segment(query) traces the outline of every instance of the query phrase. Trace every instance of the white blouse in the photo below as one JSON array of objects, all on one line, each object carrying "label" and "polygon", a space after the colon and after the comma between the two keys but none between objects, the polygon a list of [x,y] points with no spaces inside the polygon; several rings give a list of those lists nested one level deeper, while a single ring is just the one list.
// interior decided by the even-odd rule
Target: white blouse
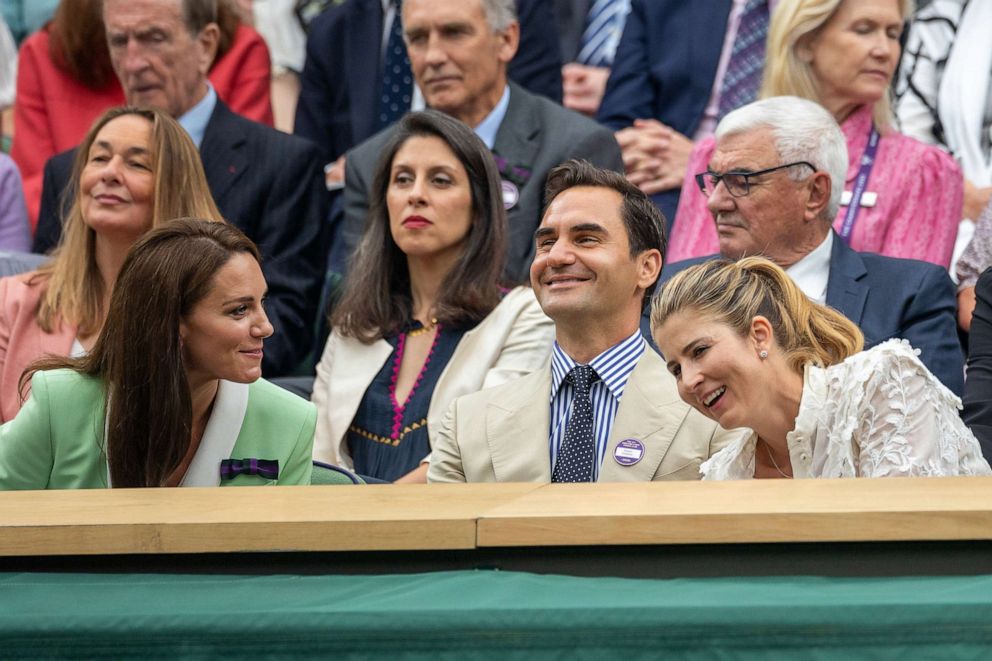
[{"label": "white blouse", "polygon": [[[936,379],[917,358],[917,352],[904,340],[893,339],[857,354],[838,364],[825,368],[809,364],[804,371],[804,386],[795,428],[787,437],[794,478],[986,475],[992,473],[975,437],[959,417],[961,401]],[[700,470],[706,480],[752,479],[754,475],[757,434],[750,430],[742,430],[740,435],[701,466]]]}]

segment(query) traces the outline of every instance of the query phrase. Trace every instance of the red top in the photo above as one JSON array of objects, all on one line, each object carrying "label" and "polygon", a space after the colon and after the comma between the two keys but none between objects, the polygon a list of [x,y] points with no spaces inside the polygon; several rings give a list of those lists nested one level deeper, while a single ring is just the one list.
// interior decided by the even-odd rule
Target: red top
[{"label": "red top", "polygon": [[[19,54],[14,115],[15,133],[11,154],[22,174],[26,203],[33,230],[37,222],[41,195],[43,168],[48,158],[78,145],[95,120],[107,109],[125,103],[123,90],[115,78],[102,89],[97,90],[84,86],[55,65],[49,56],[49,37],[47,29],[43,28],[29,37],[22,43]],[[250,119],[272,126],[273,118],[270,100],[270,62],[268,50],[261,36],[249,26],[240,25],[230,50],[215,62],[208,76],[219,97],[234,111]]]}]

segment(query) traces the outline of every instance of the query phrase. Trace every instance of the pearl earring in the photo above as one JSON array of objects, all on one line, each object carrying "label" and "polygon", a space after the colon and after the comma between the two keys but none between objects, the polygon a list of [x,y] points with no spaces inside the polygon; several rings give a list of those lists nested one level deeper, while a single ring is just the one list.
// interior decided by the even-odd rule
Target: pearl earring
[{"label": "pearl earring", "polygon": [[759,354],[760,359],[764,360],[768,357],[768,353],[766,350],[762,350]]}]

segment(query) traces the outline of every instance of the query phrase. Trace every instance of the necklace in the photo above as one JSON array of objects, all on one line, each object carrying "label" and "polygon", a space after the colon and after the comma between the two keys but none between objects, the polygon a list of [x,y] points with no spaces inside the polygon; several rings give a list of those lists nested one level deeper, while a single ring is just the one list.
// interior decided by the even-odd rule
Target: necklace
[{"label": "necklace", "polygon": [[792,479],[793,475],[785,473],[778,465],[775,460],[773,454],[769,445],[765,442],[762,442],[766,448],[767,454],[773,466],[780,476],[784,478]]},{"label": "necklace", "polygon": [[432,317],[430,321],[429,325],[424,325],[419,328],[407,332],[407,337],[414,337],[428,333],[434,330],[438,323],[436,317]]}]

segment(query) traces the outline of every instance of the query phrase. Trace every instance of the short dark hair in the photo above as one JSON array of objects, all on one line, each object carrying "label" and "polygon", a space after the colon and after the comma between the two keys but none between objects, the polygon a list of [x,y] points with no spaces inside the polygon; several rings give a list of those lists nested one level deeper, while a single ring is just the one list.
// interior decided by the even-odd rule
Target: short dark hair
[{"label": "short dark hair", "polygon": [[411,137],[436,136],[450,148],[466,171],[470,185],[472,222],[462,255],[446,275],[437,302],[436,317],[439,322],[450,324],[477,323],[490,313],[500,301],[500,276],[504,261],[507,224],[499,175],[490,151],[472,130],[460,121],[437,111],[430,110],[407,114],[398,122],[378,161],[369,197],[370,205],[362,238],[350,261],[342,299],[332,314],[331,324],[340,333],[368,343],[397,334],[412,316],[410,280],[406,257],[392,238],[386,201],[394,156]]},{"label": "short dark hair", "polygon": [[[644,192],[628,181],[622,174],[606,169],[596,167],[586,160],[572,159],[552,169],[546,180],[544,202],[545,210],[558,195],[571,188],[578,187],[597,187],[610,189],[619,193],[622,199],[620,214],[626,230],[631,258],[647,250],[658,249],[664,262],[667,243],[665,231],[666,222],[665,217]],[[654,283],[645,290],[645,306],[650,299],[654,287]]]}]

